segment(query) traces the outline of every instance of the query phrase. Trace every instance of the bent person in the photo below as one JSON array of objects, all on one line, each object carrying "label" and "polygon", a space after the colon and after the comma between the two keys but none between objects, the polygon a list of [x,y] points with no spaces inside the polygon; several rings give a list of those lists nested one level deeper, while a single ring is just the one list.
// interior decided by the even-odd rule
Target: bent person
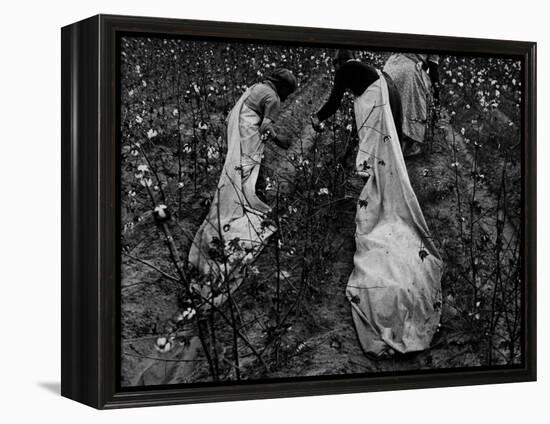
[{"label": "bent person", "polygon": [[[333,62],[335,69],[334,84],[330,96],[324,105],[313,117],[314,125],[315,126],[324,121],[336,113],[341,103],[343,96],[347,90],[350,90],[355,97],[361,96],[369,86],[379,79],[379,73],[375,68],[355,59],[353,53],[349,50],[338,50],[335,55]],[[398,89],[394,84],[389,75],[382,73],[385,79],[389,89],[389,98],[392,115],[398,129],[398,133],[400,136],[402,119],[402,107]]]},{"label": "bent person", "polygon": [[413,156],[422,152],[422,146],[424,142],[429,113],[429,106],[432,101],[432,88],[433,90],[433,100],[439,101],[439,77],[438,70],[439,56],[435,55],[406,53],[391,55],[384,67],[384,71],[390,76],[396,85],[402,100],[403,116],[402,130],[404,138],[402,142],[405,156]]},{"label": "bent person", "polygon": [[334,110],[334,101],[340,99],[344,88],[354,87],[354,110],[359,139],[359,145],[355,165],[357,173],[363,177],[365,183],[358,200],[356,216],[354,267],[347,284],[346,295],[352,307],[352,314],[358,337],[364,351],[377,357],[397,352],[404,353],[428,349],[439,324],[441,301],[440,283],[443,264],[433,243],[417,199],[410,183],[401,149],[397,125],[398,115],[393,107],[388,83],[382,72],[354,60],[350,52],[338,51],[334,62],[336,70],[334,88],[328,101],[312,120],[313,127],[318,127],[320,119],[325,117]]},{"label": "bent person", "polygon": [[256,185],[264,151],[264,142],[274,142],[283,148],[288,148],[290,144],[275,133],[273,125],[279,115],[281,104],[297,87],[297,80],[288,69],[281,69],[276,71],[265,80],[250,87],[240,98],[229,114],[227,132],[227,153],[221,176],[208,214],[195,236],[188,256],[189,264],[197,268],[201,275],[210,277],[210,283],[233,280],[238,280],[237,274],[242,265],[252,261],[260,252],[266,240],[276,229],[271,225],[266,225],[265,218],[271,208],[257,196]]}]

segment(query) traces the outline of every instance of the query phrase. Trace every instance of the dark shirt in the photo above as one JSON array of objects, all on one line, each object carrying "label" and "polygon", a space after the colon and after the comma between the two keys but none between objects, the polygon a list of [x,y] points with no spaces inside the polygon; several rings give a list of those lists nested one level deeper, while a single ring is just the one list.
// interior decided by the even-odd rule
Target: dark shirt
[{"label": "dark shirt", "polygon": [[344,62],[335,74],[333,88],[329,98],[323,107],[318,111],[317,116],[320,121],[324,121],[335,113],[340,105],[343,96],[346,90],[350,89],[354,96],[360,96],[366,89],[369,86],[379,78],[376,69],[361,62],[356,60]]},{"label": "dark shirt", "polygon": [[[373,83],[378,80],[379,76],[376,69],[359,61],[353,60],[344,63],[338,70],[335,75],[333,88],[329,98],[323,107],[317,112],[317,116],[320,121],[324,121],[335,113],[340,105],[341,100],[344,94],[347,89],[351,90],[354,96],[360,96]],[[399,138],[401,139],[402,133],[402,107],[400,95],[393,81],[386,73],[383,73],[387,83],[388,87],[390,106]]]}]

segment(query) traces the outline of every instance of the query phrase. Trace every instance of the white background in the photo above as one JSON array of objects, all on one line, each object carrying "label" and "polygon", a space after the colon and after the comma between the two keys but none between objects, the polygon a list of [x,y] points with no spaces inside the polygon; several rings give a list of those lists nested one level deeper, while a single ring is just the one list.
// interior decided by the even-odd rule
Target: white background
[{"label": "white background", "polygon": [[[406,422],[489,423],[541,422],[543,414],[548,415],[548,369],[549,298],[545,280],[549,273],[547,225],[549,176],[547,132],[549,67],[548,62],[549,24],[543,1],[488,1],[454,0],[450,2],[410,0],[356,1],[345,0],[301,2],[294,0],[260,1],[227,1],[96,0],[87,2],[35,1],[3,1],[0,46],[0,137],[1,236],[0,353],[0,421],[5,423],[26,422],[122,422],[189,422],[288,423],[310,422],[330,423],[351,420],[361,423]],[[539,296],[539,382],[492,386],[424,390],[149,408],[100,412],[59,397],[60,350],[60,27],[100,12],[117,14],[325,27],[348,29],[525,40],[539,42],[538,91],[539,103],[538,136]]]}]

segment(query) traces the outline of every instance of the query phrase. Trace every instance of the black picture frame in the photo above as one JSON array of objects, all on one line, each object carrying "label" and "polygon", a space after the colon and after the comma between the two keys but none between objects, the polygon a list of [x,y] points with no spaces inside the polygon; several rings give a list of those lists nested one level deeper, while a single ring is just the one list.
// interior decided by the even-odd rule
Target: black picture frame
[{"label": "black picture frame", "polygon": [[[526,42],[295,27],[122,16],[98,15],[62,28],[62,93],[62,141],[62,395],[96,408],[112,408],[331,394],[404,389],[532,381],[536,379],[536,42]],[[122,34],[160,34],[168,36],[189,36],[213,39],[291,43],[336,47],[363,47],[368,49],[431,51],[477,55],[514,55],[522,61],[523,108],[522,117],[523,226],[522,230],[524,291],[523,296],[524,331],[522,337],[524,360],[519,367],[490,369],[454,369],[369,376],[339,376],[311,379],[301,378],[241,384],[174,386],[121,390],[118,383],[118,367],[119,355],[117,333],[119,254],[119,240],[117,175],[119,155],[117,147],[117,40]]]}]

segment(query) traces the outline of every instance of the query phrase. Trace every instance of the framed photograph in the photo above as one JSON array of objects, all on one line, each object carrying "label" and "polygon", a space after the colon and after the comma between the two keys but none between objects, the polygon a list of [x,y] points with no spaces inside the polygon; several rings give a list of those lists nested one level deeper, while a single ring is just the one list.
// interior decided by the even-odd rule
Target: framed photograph
[{"label": "framed photograph", "polygon": [[109,408],[527,381],[536,380],[536,43],[526,42],[152,18],[99,15],[62,28],[62,395],[97,408]]}]

